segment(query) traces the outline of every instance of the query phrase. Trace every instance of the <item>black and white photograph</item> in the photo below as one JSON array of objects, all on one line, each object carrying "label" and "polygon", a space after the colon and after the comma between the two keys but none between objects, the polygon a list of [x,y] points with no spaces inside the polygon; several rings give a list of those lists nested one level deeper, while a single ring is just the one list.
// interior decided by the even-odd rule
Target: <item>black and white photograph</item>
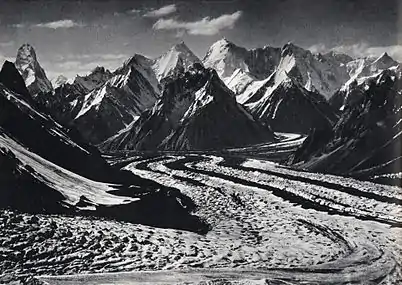
[{"label": "black and white photograph", "polygon": [[0,284],[26,285],[138,285],[143,284],[252,285],[402,285],[402,0],[118,0],[0,0]]}]

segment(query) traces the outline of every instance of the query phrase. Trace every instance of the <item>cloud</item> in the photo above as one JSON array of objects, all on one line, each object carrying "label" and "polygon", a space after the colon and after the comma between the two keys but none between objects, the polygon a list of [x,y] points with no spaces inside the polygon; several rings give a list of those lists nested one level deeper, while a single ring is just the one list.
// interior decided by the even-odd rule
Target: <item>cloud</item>
[{"label": "cloud", "polygon": [[58,54],[53,57],[41,62],[49,78],[55,78],[62,74],[63,75],[70,79],[74,79],[77,74],[82,75],[80,76],[87,74],[97,66],[103,66],[109,70],[113,70],[121,66],[132,55],[121,53],[93,53],[89,54],[85,53],[80,54],[74,53],[69,54]]},{"label": "cloud", "polygon": [[128,12],[132,14],[137,14],[142,12],[142,10],[138,9],[134,9],[136,8],[132,9]]},{"label": "cloud", "polygon": [[9,41],[7,42],[0,42],[0,47],[3,48],[10,47],[14,45],[14,41]]},{"label": "cloud", "polygon": [[134,9],[136,8],[129,10],[121,12],[117,12],[117,11],[112,14],[115,16],[121,16],[131,14],[138,15],[143,12],[141,11],[143,10],[138,9]]},{"label": "cloud", "polygon": [[12,61],[14,60],[10,57],[3,55],[5,54],[0,53],[0,69],[1,67],[6,60],[11,61]]},{"label": "cloud", "polygon": [[100,54],[99,57],[100,58],[104,60],[116,60],[127,59],[130,57],[126,54]]},{"label": "cloud", "polygon": [[99,60],[99,59],[109,61],[125,59],[129,59],[130,55],[121,53],[110,53],[106,54],[100,53],[94,53],[90,54],[75,54],[59,55],[57,59],[59,61],[80,60]]},{"label": "cloud", "polygon": [[[145,17],[152,17],[156,18],[168,15],[174,13],[177,9],[176,5],[175,4],[171,4],[171,5],[164,6],[158,9],[153,9],[144,14]],[[138,10],[133,9],[136,11]]]},{"label": "cloud", "polygon": [[332,49],[335,51],[345,53],[350,55],[354,57],[363,57],[370,56],[377,57],[386,52],[392,57],[396,60],[402,61],[402,45],[380,46],[370,46],[366,43],[357,43],[359,44],[339,46]]},{"label": "cloud", "polygon": [[18,24],[12,24],[11,26],[15,28],[22,28],[26,26],[27,25],[20,23],[16,23]]},{"label": "cloud", "polygon": [[330,49],[325,45],[321,43],[317,44],[316,44],[309,47],[308,50],[309,50],[313,53],[324,53],[329,51]]},{"label": "cloud", "polygon": [[76,27],[81,27],[85,26],[81,23],[73,22],[75,21],[67,19],[65,20],[61,20],[50,22],[45,23],[41,23],[33,25],[35,27],[45,28],[54,29],[62,29],[60,28],[66,29]]},{"label": "cloud", "polygon": [[377,57],[384,53],[384,52],[388,53],[391,57],[400,62],[402,62],[402,45],[378,46],[370,46],[369,44],[362,42],[363,43],[358,43],[351,45],[342,45],[330,48],[324,45],[325,44],[320,44],[314,45],[308,48],[311,51],[315,53],[324,53],[329,51],[333,51],[347,54],[355,58],[359,58],[371,56],[373,57]]},{"label": "cloud", "polygon": [[153,25],[153,29],[158,30],[181,30],[186,32],[192,35],[214,35],[218,33],[222,30],[227,28],[232,29],[239,18],[241,17],[242,13],[240,10],[232,14],[225,14],[215,18],[206,17],[201,20],[193,22],[185,22],[177,21],[173,19],[160,19]]}]

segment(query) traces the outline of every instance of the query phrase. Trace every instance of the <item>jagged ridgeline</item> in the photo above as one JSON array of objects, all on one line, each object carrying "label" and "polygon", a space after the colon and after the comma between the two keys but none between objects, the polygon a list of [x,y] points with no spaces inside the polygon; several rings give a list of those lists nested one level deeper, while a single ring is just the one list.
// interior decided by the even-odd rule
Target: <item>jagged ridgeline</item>
[{"label": "jagged ridgeline", "polygon": [[290,162],[296,166],[311,171],[329,172],[344,175],[391,182],[400,185],[401,156],[402,112],[402,99],[401,94],[402,86],[400,66],[384,70],[374,77],[348,87],[342,108],[343,110],[340,119],[335,126],[331,129],[311,133],[299,150],[291,157]]},{"label": "jagged ridgeline", "polygon": [[186,72],[165,82],[162,98],[157,102],[153,108],[143,113],[137,121],[114,137],[101,144],[101,149],[109,151],[116,150],[208,150],[247,145],[265,142],[271,142],[275,140],[275,136],[271,130],[256,120],[237,102],[233,93],[221,80],[214,69],[204,69],[201,64],[196,63]]},{"label": "jagged ridgeline", "polygon": [[85,215],[105,217],[131,222],[163,227],[170,227],[202,232],[207,231],[207,225],[191,213],[195,206],[192,200],[175,189],[169,188],[127,172],[111,167],[103,158],[96,148],[85,143],[78,132],[64,127],[55,121],[43,106],[39,106],[35,99],[40,93],[35,96],[30,93],[14,63],[5,61],[0,73],[0,207],[31,213],[43,213]]},{"label": "jagged ridgeline", "polygon": [[[38,60],[32,46],[24,45],[18,51],[16,66],[24,79],[32,98],[39,107],[49,113],[56,121],[69,128],[76,129],[85,141],[107,152],[134,150],[160,151],[165,150],[220,150],[228,148],[271,142],[280,138],[273,132],[284,132],[310,135],[305,144],[291,160],[299,166],[313,169],[308,161],[317,155],[316,151],[327,152],[321,149],[332,137],[337,143],[330,143],[331,147],[348,140],[339,130],[350,110],[357,111],[367,99],[366,94],[380,75],[389,70],[394,78],[400,78],[399,63],[385,53],[378,57],[354,58],[344,54],[332,52],[324,54],[316,54],[290,43],[278,48],[269,46],[249,50],[225,39],[213,43],[201,61],[182,41],[154,60],[136,54],[113,72],[98,66],[88,74],[67,80],[62,75],[55,79],[53,88]],[[363,169],[376,167],[397,158],[395,150],[387,162],[367,162],[351,166],[344,161],[314,168],[339,173],[362,173]],[[364,153],[367,146],[359,143],[356,147],[357,160],[366,160]],[[360,125],[349,126],[350,132],[359,133]],[[377,122],[379,130],[383,129],[382,117]],[[397,106],[399,96],[394,96],[393,104]],[[378,87],[372,92],[384,93]],[[394,123],[397,128],[401,122],[396,119]],[[369,145],[375,149],[380,146]],[[372,116],[369,110],[367,118]],[[396,112],[393,118],[399,118]],[[342,156],[349,157],[345,152]]]}]

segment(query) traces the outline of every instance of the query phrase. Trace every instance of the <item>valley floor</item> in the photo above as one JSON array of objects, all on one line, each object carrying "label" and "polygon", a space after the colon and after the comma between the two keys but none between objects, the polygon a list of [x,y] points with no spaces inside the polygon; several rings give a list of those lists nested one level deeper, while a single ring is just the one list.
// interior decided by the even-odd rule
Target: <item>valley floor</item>
[{"label": "valley floor", "polygon": [[198,206],[196,213],[211,225],[211,229],[205,236],[179,230],[163,229],[114,221],[76,217],[31,215],[5,211],[1,213],[0,234],[0,282],[6,282],[25,276],[36,275],[42,281],[51,284],[146,284],[170,284],[222,280],[251,284],[367,284],[398,284],[402,281],[400,269],[402,258],[402,218],[401,211],[402,189],[335,176],[294,171],[266,161],[251,159],[237,159],[210,155],[162,156],[136,158],[124,167],[138,175],[178,189],[193,199]]}]

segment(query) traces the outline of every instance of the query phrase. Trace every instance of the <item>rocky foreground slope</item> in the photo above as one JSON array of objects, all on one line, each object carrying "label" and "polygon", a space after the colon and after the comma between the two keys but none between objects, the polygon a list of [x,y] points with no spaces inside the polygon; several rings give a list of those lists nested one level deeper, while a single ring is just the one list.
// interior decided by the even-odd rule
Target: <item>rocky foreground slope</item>
[{"label": "rocky foreground slope", "polygon": [[[131,222],[167,227],[182,228],[199,232],[207,231],[207,226],[191,213],[195,206],[189,198],[175,190],[111,167],[101,156],[97,149],[81,142],[79,135],[57,124],[49,115],[38,108],[29,93],[18,94],[17,90],[26,90],[22,77],[12,63],[6,62],[0,74],[0,207],[32,213],[50,213],[104,217]],[[6,87],[3,81],[6,77],[8,82]],[[16,89],[17,84],[23,84]]]}]

